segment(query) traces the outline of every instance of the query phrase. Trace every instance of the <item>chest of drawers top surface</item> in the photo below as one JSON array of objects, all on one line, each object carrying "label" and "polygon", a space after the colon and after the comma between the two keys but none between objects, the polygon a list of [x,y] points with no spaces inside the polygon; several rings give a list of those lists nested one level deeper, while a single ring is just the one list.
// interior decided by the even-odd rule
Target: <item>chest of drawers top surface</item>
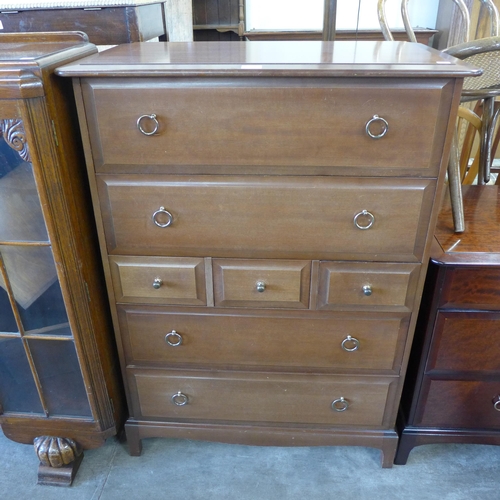
[{"label": "chest of drawers top surface", "polygon": [[71,77],[92,76],[193,76],[200,74],[207,76],[310,76],[367,77],[374,76],[447,77],[474,76],[481,71],[423,45],[403,42],[340,41],[336,42],[300,41],[275,42],[235,42],[139,43],[122,45],[57,69],[58,75]]}]

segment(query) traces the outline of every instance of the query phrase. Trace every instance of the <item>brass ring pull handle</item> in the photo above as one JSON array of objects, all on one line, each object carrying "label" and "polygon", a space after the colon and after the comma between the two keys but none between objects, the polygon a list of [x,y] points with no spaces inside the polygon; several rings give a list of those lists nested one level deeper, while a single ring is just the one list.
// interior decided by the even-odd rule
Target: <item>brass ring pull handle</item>
[{"label": "brass ring pull handle", "polygon": [[375,218],[373,214],[366,210],[363,210],[355,215],[353,220],[355,227],[361,230],[366,230],[372,227],[375,221]]},{"label": "brass ring pull handle", "polygon": [[[389,129],[389,125],[387,121],[383,118],[375,114],[366,124],[365,130],[368,136],[373,139],[380,139],[386,135]],[[377,133],[373,133],[371,129],[372,124],[376,124],[380,125],[381,132]]]},{"label": "brass ring pull handle", "polygon": [[266,286],[265,282],[261,281],[258,281],[256,284],[256,290],[261,293],[265,291],[266,287]]},{"label": "brass ring pull handle", "polygon": [[163,282],[162,278],[156,277],[154,280],[152,285],[154,289],[158,289],[162,286]]},{"label": "brass ring pull handle", "polygon": [[495,410],[500,412],[500,395],[497,395],[493,400],[493,406]]},{"label": "brass ring pull handle", "polygon": [[343,412],[347,410],[349,406],[349,402],[345,399],[342,397],[339,398],[334,400],[331,405],[332,409],[337,412]]},{"label": "brass ring pull handle", "polygon": [[341,345],[342,349],[348,352],[353,352],[359,349],[360,344],[359,340],[349,335],[347,335],[345,339],[342,341]]},{"label": "brass ring pull handle", "polygon": [[179,346],[183,343],[183,339],[181,335],[174,330],[172,330],[172,331],[166,334],[165,339],[166,343],[170,346],[175,347]]},{"label": "brass ring pull handle", "polygon": [[[167,227],[171,225],[173,221],[173,217],[171,213],[168,211],[162,206],[160,208],[153,213],[152,218],[153,222],[159,227],[163,228]],[[166,218],[165,222],[162,221]]]},{"label": "brass ring pull handle", "polygon": [[189,401],[188,396],[181,392],[178,392],[171,397],[171,401],[177,406],[182,406],[187,405]]},{"label": "brass ring pull handle", "polygon": [[371,296],[373,292],[371,285],[364,285],[362,288],[363,294],[366,296]]},{"label": "brass ring pull handle", "polygon": [[[155,134],[156,134],[159,129],[159,123],[157,119],[157,115],[155,114],[146,114],[141,116],[140,116],[137,121],[137,127],[139,131],[143,134],[147,136],[151,136]],[[153,122],[153,126],[151,130],[149,131],[145,130],[143,127],[144,120],[149,120]]]}]

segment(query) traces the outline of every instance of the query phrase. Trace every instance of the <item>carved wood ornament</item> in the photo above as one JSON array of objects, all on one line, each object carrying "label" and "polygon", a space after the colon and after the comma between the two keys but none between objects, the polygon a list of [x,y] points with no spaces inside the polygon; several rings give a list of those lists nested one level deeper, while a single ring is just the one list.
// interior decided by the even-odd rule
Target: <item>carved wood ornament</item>
[{"label": "carved wood ornament", "polygon": [[22,159],[27,162],[31,162],[31,160],[22,120],[16,119],[2,119],[0,122],[0,137],[3,136],[7,144],[13,149],[18,152]]}]

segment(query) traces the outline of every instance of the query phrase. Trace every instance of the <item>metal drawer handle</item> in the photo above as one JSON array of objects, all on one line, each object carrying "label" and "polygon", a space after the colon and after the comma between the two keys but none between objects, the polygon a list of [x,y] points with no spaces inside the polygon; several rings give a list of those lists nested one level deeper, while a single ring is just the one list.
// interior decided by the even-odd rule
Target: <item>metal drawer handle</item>
[{"label": "metal drawer handle", "polygon": [[177,406],[182,406],[187,405],[189,401],[188,396],[181,392],[178,392],[171,397],[171,401]]},{"label": "metal drawer handle", "polygon": [[154,289],[158,289],[162,286],[163,282],[164,281],[160,278],[156,277],[153,282],[153,285],[152,285]]},{"label": "metal drawer handle", "polygon": [[[387,121],[383,118],[375,114],[366,124],[365,128],[367,135],[373,139],[379,139],[385,136],[389,129],[389,125]],[[381,126],[381,130],[378,134],[374,134],[371,130],[371,124],[377,123]]]},{"label": "metal drawer handle", "polygon": [[495,410],[500,412],[500,395],[497,395],[493,400],[493,406]]},{"label": "metal drawer handle", "polygon": [[183,343],[183,339],[181,335],[174,330],[172,330],[172,331],[166,334],[165,339],[166,343],[171,346],[174,347],[179,346]]},{"label": "metal drawer handle", "polygon": [[[168,211],[162,206],[160,208],[153,213],[152,218],[153,222],[159,227],[163,228],[167,227],[171,225],[173,221],[173,217],[171,213]],[[161,221],[166,215],[166,222],[161,222]]]},{"label": "metal drawer handle", "polygon": [[347,410],[349,406],[349,402],[343,397],[340,397],[332,402],[331,406],[333,410],[339,412],[343,412]]},{"label": "metal drawer handle", "polygon": [[[360,344],[359,340],[349,335],[347,335],[345,339],[342,341],[341,345],[342,349],[343,349],[348,352],[353,352],[359,349]],[[353,347],[348,347],[348,345],[350,345]]]},{"label": "metal drawer handle", "polygon": [[[147,114],[140,116],[137,121],[137,127],[139,131],[143,134],[147,136],[151,136],[155,134],[159,129],[159,123],[157,119],[157,115],[155,114]],[[143,124],[143,120],[147,120],[145,119],[152,121],[154,125],[151,131],[149,132],[144,129],[142,125]]]},{"label": "metal drawer handle", "polygon": [[358,229],[362,230],[366,230],[372,227],[374,223],[375,219],[373,214],[366,210],[362,210],[362,211],[356,214],[353,220],[354,224]]},{"label": "metal drawer handle", "polygon": [[371,296],[373,292],[371,285],[364,285],[362,288],[363,294],[366,296]]},{"label": "metal drawer handle", "polygon": [[256,290],[261,293],[265,291],[266,287],[266,286],[265,282],[261,281],[258,281],[256,284]]}]

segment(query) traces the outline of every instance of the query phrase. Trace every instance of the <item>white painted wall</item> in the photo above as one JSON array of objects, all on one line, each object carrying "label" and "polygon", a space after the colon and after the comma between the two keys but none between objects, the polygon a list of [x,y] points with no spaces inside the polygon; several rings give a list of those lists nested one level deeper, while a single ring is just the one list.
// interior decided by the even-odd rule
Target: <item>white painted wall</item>
[{"label": "white painted wall", "polygon": [[[246,0],[246,30],[322,30],[323,24],[323,12],[324,0]],[[338,30],[373,29],[380,29],[377,16],[377,0],[338,0],[336,24]],[[413,27],[435,28],[438,8],[439,0],[412,0],[409,5],[409,12]],[[404,28],[400,15],[400,0],[388,0],[386,8],[389,26],[393,28]],[[358,24],[358,5],[360,7]]]}]

